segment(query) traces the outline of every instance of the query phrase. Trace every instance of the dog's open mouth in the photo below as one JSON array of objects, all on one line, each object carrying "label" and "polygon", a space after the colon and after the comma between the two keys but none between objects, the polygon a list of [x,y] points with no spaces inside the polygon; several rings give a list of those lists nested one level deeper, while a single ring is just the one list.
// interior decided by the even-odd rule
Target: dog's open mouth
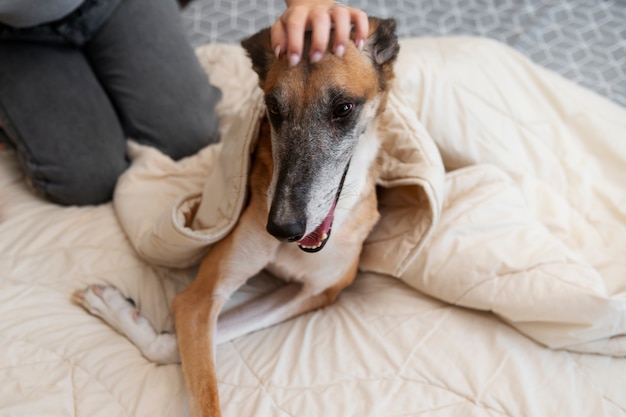
[{"label": "dog's open mouth", "polygon": [[325,245],[330,237],[336,205],[343,187],[350,163],[348,163],[343,174],[333,203],[326,218],[322,222],[314,231],[297,242],[300,249],[306,252],[312,253],[320,251]]},{"label": "dog's open mouth", "polygon": [[320,251],[325,245],[330,235],[337,200],[335,200],[327,216],[324,220],[314,231],[297,242],[299,247],[304,251],[312,253]]}]

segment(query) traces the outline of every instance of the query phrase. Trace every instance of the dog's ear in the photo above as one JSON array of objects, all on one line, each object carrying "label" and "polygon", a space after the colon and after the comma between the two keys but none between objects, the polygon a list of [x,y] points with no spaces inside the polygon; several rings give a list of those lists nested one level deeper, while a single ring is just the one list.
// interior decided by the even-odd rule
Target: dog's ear
[{"label": "dog's ear", "polygon": [[262,87],[264,83],[271,64],[275,59],[271,46],[270,28],[265,28],[250,37],[243,40],[241,44],[246,51],[252,62],[252,69],[258,74],[260,84]]},{"label": "dog's ear", "polygon": [[395,32],[396,28],[396,21],[393,19],[381,19],[373,17],[369,17],[369,34],[364,46],[364,50],[378,66],[382,66],[393,63],[399,52],[398,38]]}]

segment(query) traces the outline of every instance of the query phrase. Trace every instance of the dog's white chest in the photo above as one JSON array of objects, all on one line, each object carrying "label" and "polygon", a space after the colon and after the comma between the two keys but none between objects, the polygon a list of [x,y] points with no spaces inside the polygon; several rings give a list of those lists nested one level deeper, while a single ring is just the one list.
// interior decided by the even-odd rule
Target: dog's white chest
[{"label": "dog's white chest", "polygon": [[314,292],[317,287],[320,291],[329,287],[344,273],[347,267],[345,260],[354,258],[354,248],[338,248],[332,238],[337,236],[331,236],[330,240],[321,252],[313,253],[308,253],[303,251],[294,244],[282,244],[277,253],[274,261],[268,265],[267,269],[273,274],[282,279],[288,282],[297,282],[304,283]]}]

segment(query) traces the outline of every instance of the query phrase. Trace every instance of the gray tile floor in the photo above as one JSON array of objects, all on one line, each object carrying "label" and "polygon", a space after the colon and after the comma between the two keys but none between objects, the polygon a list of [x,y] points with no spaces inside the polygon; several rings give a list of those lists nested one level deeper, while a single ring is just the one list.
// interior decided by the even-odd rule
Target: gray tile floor
[{"label": "gray tile floor", "polygon": [[[507,43],[539,64],[551,69],[579,84],[593,90],[626,107],[626,0],[386,0],[348,0],[342,2],[363,9],[371,15],[397,18],[400,37],[425,36],[468,35],[485,36]],[[261,28],[272,24],[285,8],[283,0],[194,0],[182,13],[191,42],[195,46],[209,42],[233,43]]]}]

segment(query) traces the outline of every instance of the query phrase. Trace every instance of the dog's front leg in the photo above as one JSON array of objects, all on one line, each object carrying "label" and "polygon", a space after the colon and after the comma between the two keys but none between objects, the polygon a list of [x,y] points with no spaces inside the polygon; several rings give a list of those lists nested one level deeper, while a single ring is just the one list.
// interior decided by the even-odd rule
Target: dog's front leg
[{"label": "dog's front leg", "polygon": [[220,300],[212,299],[211,295],[199,294],[195,295],[186,291],[176,296],[174,303],[174,309],[177,338],[182,361],[182,366],[188,392],[189,409],[191,417],[220,417],[220,413],[218,392],[214,361],[214,350],[212,336],[221,304]]},{"label": "dog's front leg", "polygon": [[273,239],[264,233],[259,233],[260,228],[255,220],[254,210],[249,207],[242,215],[236,228],[226,238],[215,244],[204,259],[195,279],[188,288],[176,296],[173,303],[173,309],[177,336],[183,371],[189,394],[189,408],[191,417],[220,417],[220,413],[217,382],[214,358],[215,354],[214,337],[218,316],[226,300],[245,282],[264,268],[277,246]]}]

